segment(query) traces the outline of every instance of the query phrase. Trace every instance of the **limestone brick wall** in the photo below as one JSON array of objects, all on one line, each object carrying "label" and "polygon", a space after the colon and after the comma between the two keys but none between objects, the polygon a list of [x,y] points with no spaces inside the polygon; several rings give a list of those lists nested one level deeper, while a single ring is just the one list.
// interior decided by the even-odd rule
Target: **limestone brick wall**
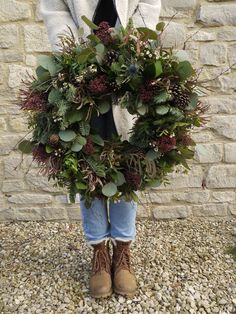
[{"label": "limestone brick wall", "polygon": [[[139,217],[150,215],[158,219],[173,218],[184,218],[190,216],[221,217],[226,218],[236,214],[236,57],[236,1],[204,0],[162,0],[161,20],[170,21],[163,38],[163,43],[166,48],[173,46],[179,49],[185,48],[191,61],[196,67],[201,68],[201,80],[207,81],[207,94],[203,100],[210,104],[208,125],[194,133],[193,137],[197,142],[195,161],[191,162],[191,170],[188,174],[180,173],[171,174],[171,185],[155,189],[150,192],[148,197],[141,196],[142,204],[139,204]],[[38,10],[38,4],[36,0],[0,0],[0,220],[80,219],[79,208],[79,201],[75,204],[68,204],[66,190],[53,188],[53,182],[48,182],[47,178],[38,174],[39,168],[32,161],[31,156],[24,156],[22,161],[21,153],[16,150],[17,143],[27,133],[26,120],[15,103],[16,96],[22,80],[26,77],[26,73],[33,73],[36,65],[36,56],[41,53],[47,53],[51,49],[47,38],[47,34]]]}]

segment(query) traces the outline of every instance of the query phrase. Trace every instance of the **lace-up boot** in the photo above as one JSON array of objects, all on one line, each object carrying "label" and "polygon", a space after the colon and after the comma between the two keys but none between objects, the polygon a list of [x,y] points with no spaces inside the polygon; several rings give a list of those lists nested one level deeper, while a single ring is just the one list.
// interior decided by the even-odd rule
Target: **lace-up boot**
[{"label": "lace-up boot", "polygon": [[89,284],[91,296],[95,298],[106,297],[110,296],[112,293],[111,269],[111,260],[109,252],[109,242],[105,240],[104,241],[98,244],[92,245],[94,250],[93,254],[92,263],[92,270],[89,282]]},{"label": "lace-up boot", "polygon": [[137,289],[137,284],[133,268],[131,264],[130,246],[131,240],[126,242],[115,240],[115,245],[113,242],[113,258],[112,263],[113,283],[113,287],[115,292],[119,294],[126,295],[132,297],[135,293]]}]

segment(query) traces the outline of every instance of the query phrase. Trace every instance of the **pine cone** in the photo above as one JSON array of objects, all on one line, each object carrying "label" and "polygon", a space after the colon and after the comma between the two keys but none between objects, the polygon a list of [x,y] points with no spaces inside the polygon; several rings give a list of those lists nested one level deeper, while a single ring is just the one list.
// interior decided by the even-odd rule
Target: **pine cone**
[{"label": "pine cone", "polygon": [[175,106],[181,109],[185,109],[188,105],[190,101],[190,97],[187,93],[183,91],[181,86],[177,84],[174,84],[170,86],[170,90],[172,95],[174,99],[173,101],[174,101]]},{"label": "pine cone", "polygon": [[58,143],[60,139],[58,135],[59,134],[52,134],[49,138],[49,144],[53,145],[51,146],[56,146]]},{"label": "pine cone", "polygon": [[104,64],[108,66],[111,66],[112,62],[113,62],[117,61],[119,54],[118,52],[114,50],[109,50],[111,51],[108,51],[106,55],[104,60]]}]

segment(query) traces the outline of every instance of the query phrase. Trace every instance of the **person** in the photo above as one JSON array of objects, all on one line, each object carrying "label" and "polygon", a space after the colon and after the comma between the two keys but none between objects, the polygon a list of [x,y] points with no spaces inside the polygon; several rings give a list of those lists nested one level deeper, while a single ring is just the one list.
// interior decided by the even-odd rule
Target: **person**
[{"label": "person", "polygon": [[[137,203],[133,201],[128,202],[121,198],[118,202],[109,202],[109,209],[104,199],[94,198],[90,208],[86,208],[83,200],[80,194],[80,205],[83,229],[88,245],[93,248],[92,269],[89,284],[90,292],[93,297],[97,298],[110,296],[113,290],[117,293],[122,295],[133,296],[137,290],[137,282],[131,262],[130,247],[135,239],[136,233],[136,229],[135,225],[137,210]],[[76,37],[77,31],[79,27],[83,27],[85,36],[89,35],[91,31],[81,17],[84,15],[98,25],[103,21],[107,21],[113,27],[121,24],[125,27],[127,25],[129,17],[131,16],[135,27],[144,26],[154,29],[158,21],[161,7],[161,0],[66,0],[41,0],[40,5],[40,11],[47,29],[50,42],[54,51],[59,49],[59,40],[58,35],[68,31],[68,25]],[[134,123],[133,116],[129,114],[127,110],[114,105],[107,113],[97,116],[91,116],[90,125],[98,130],[104,139],[110,138],[113,133],[121,135],[121,140],[128,140],[130,135],[129,131]],[[110,239],[113,247],[113,252],[112,259],[110,256]]]}]

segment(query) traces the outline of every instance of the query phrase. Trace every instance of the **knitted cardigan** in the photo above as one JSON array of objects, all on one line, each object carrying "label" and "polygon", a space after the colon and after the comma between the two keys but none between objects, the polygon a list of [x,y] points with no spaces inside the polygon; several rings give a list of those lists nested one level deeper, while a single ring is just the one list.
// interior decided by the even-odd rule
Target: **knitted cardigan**
[{"label": "knitted cardigan", "polygon": [[[76,38],[77,31],[79,27],[83,27],[85,37],[90,34],[90,29],[81,18],[84,15],[91,20],[93,19],[97,5],[100,0],[40,0],[40,11],[48,33],[49,40],[54,51],[58,50],[57,44],[59,41],[58,34],[68,32],[67,25],[69,25]],[[156,24],[158,23],[161,7],[161,0],[114,0],[118,15],[118,20],[123,26],[127,25],[129,17],[132,17],[135,27],[146,26],[154,30]],[[112,111],[117,132],[121,137],[122,140],[129,140],[130,134],[129,132],[137,119],[137,115],[132,115],[125,109],[112,103]]]}]

